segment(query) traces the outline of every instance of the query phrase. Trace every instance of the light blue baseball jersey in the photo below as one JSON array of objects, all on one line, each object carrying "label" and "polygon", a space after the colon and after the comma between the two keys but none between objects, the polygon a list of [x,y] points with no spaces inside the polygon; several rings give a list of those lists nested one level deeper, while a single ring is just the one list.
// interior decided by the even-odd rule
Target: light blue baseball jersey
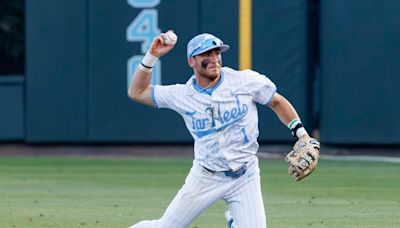
[{"label": "light blue baseball jersey", "polygon": [[254,158],[259,146],[257,140],[259,134],[258,127],[258,116],[256,103],[267,105],[276,91],[276,87],[274,83],[265,76],[251,70],[237,71],[224,66],[221,70],[221,79],[215,86],[207,90],[203,90],[196,84],[194,75],[188,80],[186,84],[166,85],[157,85],[152,87],[152,97],[155,107],[160,108],[169,108],[179,113],[183,118],[187,128],[195,140],[194,147],[195,157],[194,162],[211,170],[218,171],[236,170]]}]

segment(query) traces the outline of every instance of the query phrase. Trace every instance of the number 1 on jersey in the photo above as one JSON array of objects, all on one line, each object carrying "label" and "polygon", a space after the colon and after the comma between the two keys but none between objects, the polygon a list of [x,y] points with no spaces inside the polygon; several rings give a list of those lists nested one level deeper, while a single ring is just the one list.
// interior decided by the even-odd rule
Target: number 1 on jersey
[{"label": "number 1 on jersey", "polygon": [[241,131],[242,134],[244,139],[243,138],[243,143],[248,143],[249,141],[245,128],[242,128]]}]

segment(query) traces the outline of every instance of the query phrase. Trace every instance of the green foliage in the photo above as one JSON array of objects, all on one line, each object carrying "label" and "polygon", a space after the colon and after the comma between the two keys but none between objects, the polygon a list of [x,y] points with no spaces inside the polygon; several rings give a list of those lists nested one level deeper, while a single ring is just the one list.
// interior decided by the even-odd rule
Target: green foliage
[{"label": "green foliage", "polygon": [[[88,158],[54,157],[1,157],[0,162],[0,227],[126,227],[140,220],[160,217],[167,206],[182,185],[191,165],[191,159],[176,159]],[[399,212],[400,204],[399,192],[400,186],[400,164],[340,161],[321,161],[318,168],[311,176],[300,182],[294,182],[286,173],[287,164],[283,161],[275,159],[260,160],[263,193],[269,227],[398,227],[400,220]],[[226,205],[221,201],[201,214],[190,227],[206,228],[226,227],[223,215]]]},{"label": "green foliage", "polygon": [[25,24],[24,19],[25,14],[24,9],[24,0],[0,0],[0,75],[13,74],[24,74],[24,56],[25,56],[24,52],[25,45],[24,47],[25,35],[24,28]]}]

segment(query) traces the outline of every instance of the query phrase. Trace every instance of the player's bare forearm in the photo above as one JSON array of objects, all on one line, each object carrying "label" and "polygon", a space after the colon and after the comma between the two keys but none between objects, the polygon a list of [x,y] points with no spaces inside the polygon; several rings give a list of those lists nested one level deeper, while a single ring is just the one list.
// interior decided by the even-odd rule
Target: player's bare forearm
[{"label": "player's bare forearm", "polygon": [[128,96],[135,101],[144,104],[148,105],[153,106],[153,103],[151,97],[151,87],[150,83],[151,79],[151,72],[147,72],[143,70],[138,67],[135,72],[133,76],[133,80],[132,80],[128,90]]},{"label": "player's bare forearm", "polygon": [[292,105],[286,98],[281,95],[277,93],[275,93],[272,99],[269,104],[269,106],[276,114],[279,118],[281,122],[287,126],[289,122],[296,118],[300,118],[299,117],[295,109]]},{"label": "player's bare forearm", "polygon": [[129,87],[128,92],[128,96],[135,101],[147,105],[154,106],[153,101],[151,95],[151,85],[150,85],[152,70],[158,59],[159,58],[164,55],[172,49],[177,41],[177,37],[175,33],[171,30],[166,33],[162,33],[153,39],[149,50],[146,54],[142,61],[138,66],[133,76],[133,79]]}]

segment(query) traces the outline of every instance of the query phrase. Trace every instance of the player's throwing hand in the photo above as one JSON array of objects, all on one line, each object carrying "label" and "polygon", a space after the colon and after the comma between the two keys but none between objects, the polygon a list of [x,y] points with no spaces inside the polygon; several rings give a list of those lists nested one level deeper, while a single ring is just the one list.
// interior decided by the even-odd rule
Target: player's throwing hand
[{"label": "player's throwing hand", "polygon": [[166,33],[162,33],[153,39],[149,52],[154,56],[159,58],[169,52],[175,45],[177,41],[177,37],[175,33],[171,30],[168,30]]}]

